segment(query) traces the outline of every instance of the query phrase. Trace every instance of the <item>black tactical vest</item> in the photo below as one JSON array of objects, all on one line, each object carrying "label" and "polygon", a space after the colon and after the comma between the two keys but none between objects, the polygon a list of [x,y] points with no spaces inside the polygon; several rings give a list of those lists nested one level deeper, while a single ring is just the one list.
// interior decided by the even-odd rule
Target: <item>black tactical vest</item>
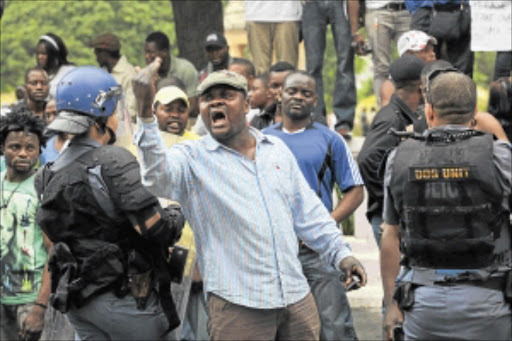
[{"label": "black tactical vest", "polygon": [[457,130],[454,134],[457,138],[421,141],[410,139],[401,143],[397,149],[396,156],[392,169],[392,175],[390,186],[395,206],[401,218],[401,241],[400,246],[409,266],[444,269],[468,269],[483,268],[492,265],[496,255],[496,241],[502,229],[506,226],[508,213],[502,208],[503,196],[493,158],[493,139],[491,134],[472,136]]},{"label": "black tactical vest", "polygon": [[[90,299],[104,292],[114,290],[115,294],[120,297],[128,294],[135,284],[133,279],[152,273],[149,286],[153,286],[157,291],[162,309],[169,323],[169,332],[180,324],[170,292],[171,279],[166,261],[167,249],[140,236],[134,229],[127,216],[118,207],[124,206],[135,211],[152,203],[158,203],[157,199],[144,190],[140,183],[130,183],[131,179],[139,177],[129,176],[99,181],[90,173],[101,174],[101,166],[108,172],[115,169],[138,173],[138,168],[129,167],[129,163],[137,162],[127,151],[115,146],[104,146],[94,148],[63,164],[57,171],[53,171],[51,165],[45,165],[36,178],[35,185],[41,199],[41,205],[37,215],[38,223],[54,244],[49,263],[52,280],[52,294],[49,300],[53,307],[62,312],[67,311],[72,304],[78,308],[85,305]],[[126,190],[115,201],[109,188],[110,181]],[[147,296],[135,297],[139,309],[145,309]],[[151,292],[151,287],[146,292]]]},{"label": "black tactical vest", "polygon": [[93,193],[93,188],[89,182],[88,169],[94,168],[95,164],[92,156],[95,150],[91,150],[68,165],[56,172],[52,171],[51,165],[45,166],[42,171],[41,178],[44,189],[44,196],[42,197],[41,208],[38,212],[37,217],[38,222],[50,239],[54,242],[68,242],[74,239],[97,239],[109,242],[118,242],[122,235],[126,235],[126,231],[131,229],[130,221],[121,215],[106,214],[104,209],[98,203]]}]

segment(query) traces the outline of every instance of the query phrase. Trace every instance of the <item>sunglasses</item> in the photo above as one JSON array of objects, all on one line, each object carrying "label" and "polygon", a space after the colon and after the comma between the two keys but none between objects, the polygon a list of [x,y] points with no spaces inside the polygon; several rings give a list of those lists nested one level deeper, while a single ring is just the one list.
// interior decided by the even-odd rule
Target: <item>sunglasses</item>
[{"label": "sunglasses", "polygon": [[451,72],[460,72],[459,70],[453,67],[444,67],[446,68],[441,68],[433,70],[427,75],[426,80],[426,87],[425,85],[426,96],[427,102],[431,104],[432,106],[431,89],[431,85],[434,79],[441,74]]}]

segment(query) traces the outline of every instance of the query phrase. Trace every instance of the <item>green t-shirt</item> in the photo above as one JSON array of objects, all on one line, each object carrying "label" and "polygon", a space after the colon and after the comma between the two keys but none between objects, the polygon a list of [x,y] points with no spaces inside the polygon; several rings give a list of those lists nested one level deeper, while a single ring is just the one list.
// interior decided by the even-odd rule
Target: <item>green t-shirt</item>
[{"label": "green t-shirt", "polygon": [[39,203],[34,186],[35,174],[21,183],[13,183],[6,180],[4,171],[0,175],[0,285],[0,303],[10,305],[30,303],[36,300],[41,284],[41,278],[47,258],[47,253],[44,245],[42,231],[36,222],[35,218]]}]

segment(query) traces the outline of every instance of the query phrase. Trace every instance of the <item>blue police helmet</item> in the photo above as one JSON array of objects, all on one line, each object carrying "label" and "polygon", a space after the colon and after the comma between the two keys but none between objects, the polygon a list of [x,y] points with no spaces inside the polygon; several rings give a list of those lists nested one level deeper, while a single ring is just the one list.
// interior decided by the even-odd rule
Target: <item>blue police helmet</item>
[{"label": "blue police helmet", "polygon": [[83,114],[94,117],[107,117],[113,114],[118,100],[122,94],[121,87],[111,75],[106,71],[100,68],[92,66],[81,66],[70,71],[62,77],[57,86],[56,95],[56,101],[57,111],[69,111]]}]

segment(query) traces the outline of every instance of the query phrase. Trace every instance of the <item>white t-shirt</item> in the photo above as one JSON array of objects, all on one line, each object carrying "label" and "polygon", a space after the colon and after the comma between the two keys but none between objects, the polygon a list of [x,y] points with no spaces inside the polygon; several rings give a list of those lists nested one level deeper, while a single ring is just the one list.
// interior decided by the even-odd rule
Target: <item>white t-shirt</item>
[{"label": "white t-shirt", "polygon": [[73,65],[62,65],[59,69],[57,73],[52,77],[50,77],[50,81],[49,83],[50,87],[49,92],[49,96],[52,98],[56,98],[56,94],[57,86],[61,78],[70,71],[76,67]]},{"label": "white t-shirt", "polygon": [[365,2],[367,10],[368,9],[377,9],[382,8],[388,4],[391,3],[403,3],[403,0],[366,0]]},{"label": "white t-shirt", "polygon": [[300,21],[302,16],[302,6],[301,1],[295,0],[282,1],[274,0],[249,0],[245,1],[246,21],[269,22],[298,21]]}]

